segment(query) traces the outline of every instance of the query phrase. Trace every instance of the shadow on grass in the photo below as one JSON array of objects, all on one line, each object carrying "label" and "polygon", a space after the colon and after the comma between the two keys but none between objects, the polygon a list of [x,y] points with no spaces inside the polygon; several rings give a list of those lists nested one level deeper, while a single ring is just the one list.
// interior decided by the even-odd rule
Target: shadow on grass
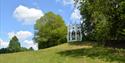
[{"label": "shadow on grass", "polygon": [[97,43],[93,41],[94,42],[90,41],[92,42],[88,41],[84,41],[86,42],[70,42],[67,44],[71,45],[75,45],[80,46],[87,45],[85,46],[89,45],[87,46],[92,45],[90,46],[95,45],[93,46],[97,45]]},{"label": "shadow on grass", "polygon": [[95,47],[91,48],[84,48],[80,49],[68,50],[59,52],[57,53],[63,56],[67,56],[76,57],[81,57],[86,56],[94,59],[98,58],[103,60],[113,62],[111,61],[116,61],[125,63],[125,51],[123,50],[119,50],[108,48],[98,47]]}]

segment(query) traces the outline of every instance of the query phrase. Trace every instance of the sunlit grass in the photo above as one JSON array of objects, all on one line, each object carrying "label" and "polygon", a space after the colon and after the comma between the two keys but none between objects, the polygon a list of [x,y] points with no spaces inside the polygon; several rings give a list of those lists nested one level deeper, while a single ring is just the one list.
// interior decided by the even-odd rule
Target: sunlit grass
[{"label": "sunlit grass", "polygon": [[[104,60],[106,59],[104,58],[109,56],[104,55],[106,57],[102,58],[101,58],[95,55],[96,56],[92,55],[94,56],[92,57],[86,55],[93,54],[95,53],[95,54],[103,56],[103,53],[102,54],[100,53],[104,51],[103,50],[105,51],[105,47],[104,49],[99,48],[93,47],[90,45],[70,45],[66,43],[66,44],[59,45],[54,47],[44,49],[36,51],[20,52],[17,53],[3,54],[0,55],[0,63],[118,63],[120,62],[114,59],[113,61]],[[106,54],[109,54],[110,56],[111,53],[106,52]],[[97,49],[99,49],[101,50],[97,50],[97,53],[96,50]],[[110,51],[108,50],[106,49],[106,51]],[[72,56],[75,55],[77,56]],[[123,58],[122,60],[124,60]],[[109,58],[110,60],[110,57]]]}]

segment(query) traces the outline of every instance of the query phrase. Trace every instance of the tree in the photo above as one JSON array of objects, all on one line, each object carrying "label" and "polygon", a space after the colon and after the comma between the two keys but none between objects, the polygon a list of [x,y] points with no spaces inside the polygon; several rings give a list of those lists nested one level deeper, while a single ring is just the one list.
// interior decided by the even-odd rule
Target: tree
[{"label": "tree", "polygon": [[35,50],[31,47],[28,49],[31,51]]},{"label": "tree", "polygon": [[21,47],[20,43],[17,37],[15,36],[14,35],[10,41],[9,46],[6,48],[1,48],[0,50],[0,54],[11,53],[23,51],[30,51],[34,49],[32,47],[28,49],[24,47]]},{"label": "tree", "polygon": [[9,47],[7,47],[13,51],[13,52],[17,52],[20,51],[21,47],[18,39],[15,35],[14,37],[12,37],[11,41],[10,39]]},{"label": "tree", "polygon": [[21,47],[20,51],[28,51],[30,50],[24,47]]},{"label": "tree", "polygon": [[49,47],[60,44],[61,43],[66,42],[66,27],[64,23],[64,21],[60,16],[55,14],[51,12],[49,12],[44,15],[44,16],[37,20],[36,24],[35,25],[35,32],[34,41],[38,43],[38,47],[41,48],[39,49]]},{"label": "tree", "polygon": [[79,8],[80,12],[80,13],[82,16],[82,20],[84,20],[82,24],[83,28],[82,31],[83,29],[83,33],[86,33],[86,37],[90,39],[91,38],[93,40],[101,41],[112,40],[125,40],[124,30],[125,28],[125,0],[75,0],[76,3],[74,4],[80,4],[78,8]]},{"label": "tree", "polygon": [[1,48],[0,50],[0,54],[3,54],[13,52],[11,51],[7,48]]}]

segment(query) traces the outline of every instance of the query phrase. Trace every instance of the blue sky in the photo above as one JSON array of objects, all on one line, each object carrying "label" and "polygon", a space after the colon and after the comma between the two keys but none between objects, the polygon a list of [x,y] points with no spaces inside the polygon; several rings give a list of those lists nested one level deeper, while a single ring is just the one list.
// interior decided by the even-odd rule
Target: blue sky
[{"label": "blue sky", "polygon": [[33,35],[34,31],[34,26],[35,20],[42,16],[44,16],[44,14],[50,11],[54,12],[55,14],[59,14],[64,20],[66,24],[67,24],[73,21],[73,20],[77,20],[81,19],[78,17],[80,17],[78,9],[74,9],[74,3],[73,5],[74,1],[72,0],[0,0],[0,48],[7,47],[8,44],[10,39],[11,39],[13,35],[16,35],[19,39],[22,46],[23,47],[28,47],[26,48],[33,47],[34,49],[37,48],[37,44],[34,44],[32,40]]}]

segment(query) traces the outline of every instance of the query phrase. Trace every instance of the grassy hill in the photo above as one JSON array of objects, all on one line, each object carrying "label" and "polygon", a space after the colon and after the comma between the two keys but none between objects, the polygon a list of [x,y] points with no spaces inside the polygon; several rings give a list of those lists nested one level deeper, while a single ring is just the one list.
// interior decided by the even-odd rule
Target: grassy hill
[{"label": "grassy hill", "polygon": [[90,45],[70,45],[66,43],[64,44],[53,47],[40,50],[36,51],[20,52],[17,53],[3,54],[0,55],[0,63],[122,63],[122,62],[124,63],[125,61],[124,57],[125,59],[125,56],[124,55],[120,55],[117,53],[111,52],[115,50],[113,50],[109,48],[94,47]]}]

